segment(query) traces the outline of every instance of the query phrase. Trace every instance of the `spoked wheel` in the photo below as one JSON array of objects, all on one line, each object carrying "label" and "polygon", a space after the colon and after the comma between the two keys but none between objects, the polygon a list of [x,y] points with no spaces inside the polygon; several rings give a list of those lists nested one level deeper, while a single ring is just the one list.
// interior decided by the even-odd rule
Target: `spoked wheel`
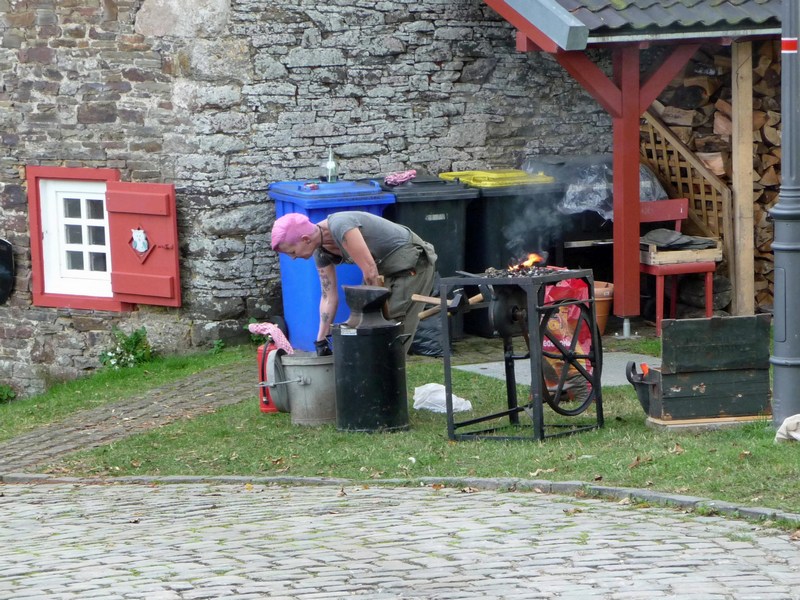
[{"label": "spoked wheel", "polygon": [[[599,332],[592,331],[593,323],[590,306],[578,303],[567,306],[554,305],[543,310],[540,325],[540,338],[542,342],[542,388],[543,398],[554,411],[565,416],[573,416],[581,414],[596,400],[599,390],[592,382],[600,380],[602,361],[602,347],[599,342]],[[578,308],[580,312],[576,323],[571,320],[568,328],[561,316],[570,308]],[[568,336],[563,336],[563,331],[571,331]],[[554,326],[563,320],[560,329]],[[549,390],[546,381],[550,382]],[[578,344],[582,340],[587,343]]]}]

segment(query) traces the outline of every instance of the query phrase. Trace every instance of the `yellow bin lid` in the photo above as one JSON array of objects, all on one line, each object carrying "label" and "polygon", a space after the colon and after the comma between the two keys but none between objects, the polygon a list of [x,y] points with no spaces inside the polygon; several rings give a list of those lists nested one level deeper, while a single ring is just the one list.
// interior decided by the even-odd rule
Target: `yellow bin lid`
[{"label": "yellow bin lid", "polygon": [[450,181],[458,180],[473,187],[482,188],[490,188],[549,183],[553,183],[556,179],[541,172],[535,175],[531,175],[525,171],[517,169],[499,169],[490,171],[468,171],[448,172],[439,174],[439,178]]}]

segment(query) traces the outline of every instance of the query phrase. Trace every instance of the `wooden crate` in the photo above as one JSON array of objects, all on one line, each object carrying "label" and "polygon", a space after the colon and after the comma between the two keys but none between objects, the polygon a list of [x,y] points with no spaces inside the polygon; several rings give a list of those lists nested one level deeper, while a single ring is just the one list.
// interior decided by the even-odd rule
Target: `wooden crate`
[{"label": "wooden crate", "polygon": [[662,332],[662,364],[660,370],[652,370],[646,379],[634,384],[649,417],[661,421],[721,418],[767,415],[771,413],[771,396],[769,370],[770,315],[715,317],[703,319],[664,320]]},{"label": "wooden crate", "polygon": [[716,247],[703,249],[670,250],[658,249],[656,245],[645,245],[643,243],[640,247],[640,261],[644,264],[655,265],[696,262],[719,261],[722,259],[722,247],[720,241],[716,240]]},{"label": "wooden crate", "polygon": [[742,369],[722,371],[703,371],[674,374],[661,374],[660,384],[655,386],[650,401],[649,416],[660,420],[675,420],[698,419],[717,417],[733,417],[770,414],[770,385],[768,369]]}]

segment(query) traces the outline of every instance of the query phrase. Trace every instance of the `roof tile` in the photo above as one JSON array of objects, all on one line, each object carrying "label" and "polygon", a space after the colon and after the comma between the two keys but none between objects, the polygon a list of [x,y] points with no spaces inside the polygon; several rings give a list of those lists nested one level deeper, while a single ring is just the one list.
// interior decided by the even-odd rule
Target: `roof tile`
[{"label": "roof tile", "polygon": [[626,31],[655,32],[664,29],[697,28],[709,28],[723,29],[734,27],[780,26],[781,0],[555,0],[566,10],[586,25],[591,34],[612,34]]}]

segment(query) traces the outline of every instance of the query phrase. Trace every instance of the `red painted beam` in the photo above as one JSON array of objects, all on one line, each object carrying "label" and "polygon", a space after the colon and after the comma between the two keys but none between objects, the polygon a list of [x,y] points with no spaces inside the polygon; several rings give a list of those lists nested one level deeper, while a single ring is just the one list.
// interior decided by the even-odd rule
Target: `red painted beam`
[{"label": "red painted beam", "polygon": [[544,50],[524,34],[518,30],[516,33],[516,50],[520,52],[540,52]]},{"label": "red painted beam", "polygon": [[640,83],[639,73],[640,69],[639,50],[636,46],[626,46],[614,53],[614,78],[618,82],[622,100],[620,114],[613,117],[613,206],[614,210],[613,231],[614,242],[613,251],[614,281],[614,313],[621,318],[640,315],[640,297],[639,252],[640,230],[639,120],[641,113],[639,109]]},{"label": "red painted beam", "polygon": [[572,77],[581,84],[584,89],[591,94],[596,101],[613,117],[621,117],[622,105],[622,96],[620,88],[615,85],[598,66],[589,59],[583,51],[563,51],[555,53],[555,58]]}]

